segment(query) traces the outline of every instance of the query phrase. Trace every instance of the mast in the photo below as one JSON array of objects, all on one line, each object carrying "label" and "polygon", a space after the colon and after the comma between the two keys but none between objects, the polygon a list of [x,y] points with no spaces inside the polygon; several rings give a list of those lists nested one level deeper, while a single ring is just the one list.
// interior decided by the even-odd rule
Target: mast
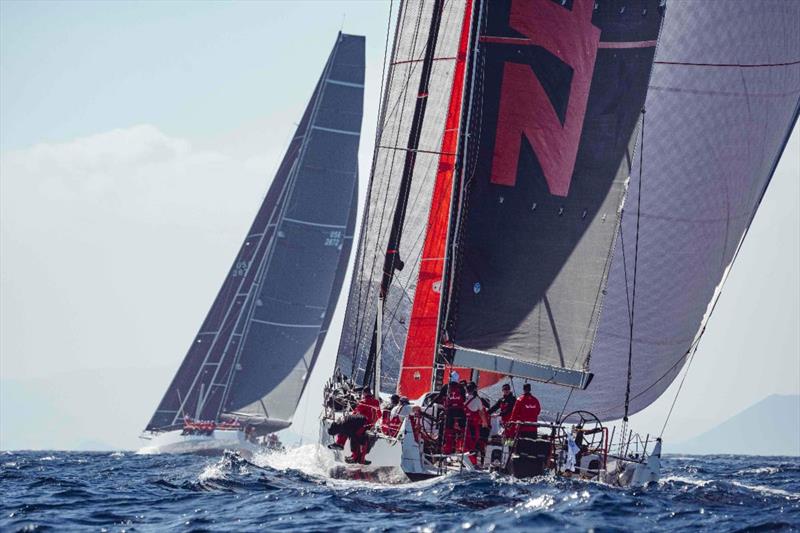
[{"label": "mast", "polygon": [[[381,379],[374,375],[381,365],[376,361],[380,357],[379,330],[383,306],[393,279],[395,270],[402,270],[404,266],[399,250],[410,190],[428,97],[428,89],[444,3],[444,0],[435,0],[428,35],[413,117],[408,139],[402,176],[384,260],[383,270],[379,292],[378,314],[374,324],[364,379],[364,385],[372,382],[374,376],[376,385]],[[381,391],[376,390],[376,395]]]}]

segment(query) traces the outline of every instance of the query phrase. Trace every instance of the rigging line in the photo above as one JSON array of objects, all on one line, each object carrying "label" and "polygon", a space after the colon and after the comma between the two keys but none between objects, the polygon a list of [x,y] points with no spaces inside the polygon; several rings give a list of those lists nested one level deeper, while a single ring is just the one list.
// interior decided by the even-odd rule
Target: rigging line
[{"label": "rigging line", "polygon": [[[387,322],[390,330],[399,309],[404,297],[413,305],[413,301],[408,292],[408,287],[416,277],[412,271],[403,284],[399,286],[402,292],[401,296],[392,310],[392,314]],[[418,233],[414,242],[409,248],[411,250],[416,249],[423,237],[428,232],[424,231]],[[422,197],[423,191],[421,187],[416,193],[414,199],[411,204],[412,211]],[[424,247],[420,246],[415,259],[412,265],[418,265],[420,262]],[[385,341],[380,344],[382,348],[385,343]],[[399,349],[399,344],[395,342]]]},{"label": "rigging line", "polygon": [[685,381],[688,374],[695,355],[698,349],[699,343],[696,343],[694,347],[682,379],[674,397],[668,413],[661,430],[659,434],[659,439],[662,438],[672,413]]},{"label": "rigging line", "polygon": [[[385,112],[388,100],[384,94],[384,87],[388,73],[387,64],[393,6],[393,0],[389,1],[389,11],[385,36],[385,41],[380,89],[379,93],[383,99],[380,118],[376,129],[374,145],[379,145],[380,138],[382,134],[385,118]],[[363,272],[365,263],[362,251],[366,237],[366,232],[363,230],[369,219],[368,214],[368,202],[362,216],[361,231],[357,251],[360,256],[357,261],[360,271],[358,279],[363,279]],[[356,324],[358,324],[363,285],[358,282],[358,294],[356,310]],[[371,173],[368,182],[368,192],[372,187],[374,174]],[[354,371],[355,359],[355,353],[353,353],[353,361],[351,365],[351,376]],[[378,150],[373,147],[373,163]],[[355,347],[355,340],[356,328],[353,329],[353,343]]]},{"label": "rigging line", "polygon": [[632,321],[631,316],[631,309],[630,294],[628,289],[629,285],[627,269],[627,262],[625,250],[623,220],[625,210],[623,210],[621,214],[620,233],[620,240],[622,257],[624,281],[625,283],[625,292],[626,296],[627,312],[629,323]]},{"label": "rigging line", "polygon": [[[388,159],[389,165],[388,172],[381,172],[389,177],[385,184],[385,191],[381,194],[379,189],[378,197],[382,197],[381,212],[377,218],[378,226],[376,233],[375,247],[373,251],[368,286],[372,287],[374,282],[376,262],[376,252],[380,252],[380,242],[382,241],[384,221],[391,188],[391,179],[394,175],[394,167],[397,155],[393,153]],[[412,68],[406,70],[405,79],[400,82],[400,96],[392,105],[392,109],[388,110],[390,88],[394,76],[395,68],[391,66],[391,74],[386,86],[385,104],[388,111],[384,116],[381,126],[381,133],[389,116],[394,116],[399,104],[400,107],[400,116],[402,120],[407,102],[402,96],[407,93],[412,76],[416,71],[417,66],[415,63]],[[414,30],[411,36],[411,55],[417,47],[423,11],[421,7],[414,21]],[[398,13],[398,27],[395,37],[395,49],[392,57],[396,55],[397,40],[400,33],[400,27],[405,24],[406,17],[405,12],[402,14]],[[356,349],[359,351],[363,341],[362,333],[364,325],[369,321],[365,320],[358,324],[358,331]],[[364,301],[359,300],[359,306],[363,306],[364,314],[371,301],[368,293]],[[403,128],[398,127],[395,134],[394,143],[398,143]],[[377,157],[374,158],[371,179],[372,181],[377,169]],[[381,138],[376,140],[376,146],[375,155],[377,156]],[[383,160],[383,165],[385,170],[387,160]],[[425,48],[421,52],[423,57],[425,53]],[[407,12],[409,4],[405,4]]]},{"label": "rigging line", "polygon": [[638,252],[640,236],[641,200],[641,193],[643,177],[643,157],[645,137],[646,110],[642,108],[642,128],[640,148],[639,184],[637,198],[637,208],[636,227],[634,251],[634,266],[630,312],[630,328],[629,347],[625,404],[623,421],[627,422],[628,418],[630,399],[630,390],[632,375],[632,363],[635,309],[635,301],[637,282],[638,256]]},{"label": "rigging line", "polygon": [[570,391],[568,396],[561,410],[558,414],[557,417],[556,422],[559,423],[561,422],[561,418],[562,416],[565,412],[568,404],[575,389],[576,388],[570,387]]},{"label": "rigging line", "polygon": [[[630,400],[635,400],[645,394],[666,377],[680,364],[687,358],[696,347],[700,340],[699,335],[696,340],[691,343],[686,352],[677,359],[674,364],[669,367],[664,373],[645,388],[633,396]],[[595,412],[595,414],[600,413],[604,413],[613,411],[624,406],[624,404],[621,404],[613,406]]]},{"label": "rigging line", "polygon": [[[390,191],[391,179],[394,173],[395,154],[391,154],[389,171],[385,173],[390,179],[385,182],[385,193],[380,193],[380,184],[377,197],[383,196],[380,215],[377,217],[378,223],[376,246],[380,240]],[[380,136],[382,136],[388,116],[393,115],[398,104],[402,102],[401,117],[405,108],[406,99],[400,97],[392,106],[392,110],[388,112],[389,104],[389,88],[392,84],[395,70],[391,64],[384,97],[384,113],[381,119],[380,128]],[[375,252],[380,249],[376,247],[372,254],[372,259],[367,286],[367,292],[363,300],[359,298],[357,310],[358,314],[365,318],[371,299],[370,294],[374,281],[376,261]],[[356,368],[356,360],[360,361],[361,357],[360,352],[364,341],[363,332],[365,326],[369,321],[365,319],[356,322],[354,330],[353,364]],[[400,33],[400,27],[405,23],[408,4],[404,4],[406,11],[399,12],[392,57],[397,53],[397,43]],[[374,152],[372,171],[370,177],[370,186],[367,197],[369,199],[377,168],[378,147],[380,143],[380,137],[376,136],[376,148]],[[420,10],[415,22],[414,30],[411,47],[412,53],[416,46],[422,10]],[[401,95],[406,91],[416,65],[406,72],[405,81],[401,82]],[[368,228],[371,220],[365,217],[366,227],[361,229],[364,236],[364,246],[366,247]],[[398,128],[395,137],[395,143],[399,137],[401,128]],[[387,24],[387,40],[390,29],[391,14],[390,20]],[[359,286],[359,291],[363,283],[363,269]],[[384,169],[387,164],[384,160]],[[362,265],[366,263],[366,257]]]},{"label": "rigging line", "polygon": [[[400,288],[403,294],[398,299],[397,303],[394,308],[391,316],[388,322],[390,329],[396,315],[403,300],[402,296],[405,296],[413,304],[413,299],[409,297],[407,290],[408,286],[415,277],[413,274],[407,277],[405,284],[400,286]],[[421,246],[414,263],[415,264],[419,263],[423,250]],[[420,233],[415,244],[416,245],[420,239],[420,236],[425,232],[420,232]],[[383,341],[380,347],[383,347]]]},{"label": "rigging line", "polygon": [[[398,192],[398,204],[394,209],[378,296],[382,301],[386,296],[396,270],[402,269],[402,263],[398,254],[392,252],[399,249],[406,217],[406,211],[415,168],[416,158],[414,154],[409,152],[404,158],[402,174]],[[443,0],[435,0],[425,44],[425,59],[422,66],[417,93],[421,95],[427,95],[429,90],[432,70],[432,63],[439,35],[442,19]],[[427,98],[417,98],[415,104],[407,143],[408,147],[416,149],[419,145],[427,106]],[[366,384],[373,376],[377,359],[380,355],[376,343],[377,328],[382,316],[376,316],[376,321],[373,327],[364,381]],[[381,315],[383,310],[379,309]]]},{"label": "rigging line", "polygon": [[[465,125],[466,131],[463,147],[465,152],[464,169],[462,173],[458,201],[459,213],[453,235],[453,240],[450,252],[452,256],[450,269],[448,274],[449,278],[444,324],[455,322],[458,310],[458,293],[455,289],[463,260],[463,253],[459,244],[465,230],[466,214],[469,209],[470,193],[469,189],[476,176],[477,171],[478,157],[482,140],[484,107],[484,94],[486,70],[486,53],[482,51],[480,44],[480,35],[485,32],[488,22],[491,7],[490,3],[479,0],[479,11],[475,29],[474,58],[472,68],[474,73],[472,77],[470,89],[470,107],[473,112],[468,113],[468,119]],[[475,131],[470,135],[470,130],[475,123]],[[451,308],[455,308],[451,317]],[[484,15],[484,6],[486,11]]]},{"label": "rigging line", "polygon": [[[381,196],[379,188],[378,198],[382,196],[381,212],[377,218],[378,226],[373,247],[370,251],[372,259],[367,286],[368,290],[363,301],[359,299],[359,312],[363,309],[361,322],[356,322],[354,350],[354,359],[358,359],[358,368],[363,357],[362,347],[367,341],[365,327],[371,322],[368,318],[368,308],[371,308],[372,296],[375,278],[378,256],[382,255],[380,243],[382,242],[384,221],[391,188],[392,179],[397,154],[393,152],[389,160],[389,170],[385,173],[386,160],[383,161],[384,173],[390,177],[385,184],[385,191]],[[394,103],[390,112],[383,117],[382,129],[390,115],[394,115],[397,106],[401,104],[400,117],[404,114],[407,99],[401,97],[407,92],[413,74],[416,70],[418,64],[414,64],[411,68],[406,71],[405,79],[400,84],[400,98]],[[414,30],[411,36],[411,54],[416,49],[423,12],[421,6],[414,23]],[[400,29],[405,23],[408,4],[404,4],[407,10],[402,14],[398,13],[398,19],[393,57],[395,57],[397,42],[401,33]],[[394,139],[395,143],[399,142],[402,127],[398,127]],[[391,64],[392,75],[387,83],[391,85],[394,74],[394,64]],[[387,84],[386,105],[388,106],[389,88]],[[373,176],[377,166],[377,162],[373,161]],[[380,145],[380,141],[376,139],[376,145]]]}]

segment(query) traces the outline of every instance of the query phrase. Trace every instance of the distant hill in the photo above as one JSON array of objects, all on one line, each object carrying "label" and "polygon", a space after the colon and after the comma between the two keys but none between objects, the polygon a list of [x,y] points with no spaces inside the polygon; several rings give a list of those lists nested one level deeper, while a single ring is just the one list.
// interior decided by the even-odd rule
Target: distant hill
[{"label": "distant hill", "polygon": [[719,454],[800,456],[800,395],[771,395],[717,426],[694,438],[670,447],[672,453],[701,454]]}]

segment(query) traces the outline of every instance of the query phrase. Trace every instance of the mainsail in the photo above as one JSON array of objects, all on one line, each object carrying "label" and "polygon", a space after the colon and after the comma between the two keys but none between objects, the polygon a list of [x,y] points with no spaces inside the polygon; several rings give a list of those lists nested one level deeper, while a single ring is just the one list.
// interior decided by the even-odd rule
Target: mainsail
[{"label": "mainsail", "polygon": [[[395,391],[421,262],[425,232],[440,155],[442,137],[446,122],[466,3],[458,0],[403,1],[397,16],[397,25],[381,108],[375,154],[357,255],[338,355],[337,368],[360,382],[364,379],[374,341],[376,315],[387,252],[396,255],[405,265],[395,272],[383,305],[381,373],[383,391]],[[396,250],[386,250],[393,236],[395,214],[403,210],[402,237]]]},{"label": "mainsail", "polygon": [[450,292],[444,322],[449,347],[446,360],[460,366],[585,388],[591,379],[588,362],[598,323],[623,198],[662,18],[658,2],[618,2],[516,0],[483,3],[475,67],[481,69],[470,98],[473,110],[462,168],[463,194],[454,227]]},{"label": "mainsail", "polygon": [[595,377],[587,391],[574,391],[569,400],[561,387],[537,386],[537,396],[555,409],[589,409],[604,420],[616,419],[646,408],[666,390],[696,348],[728,272],[758,208],[800,111],[800,3],[779,0],[756,2],[743,0],[716,2],[682,0],[669,2],[646,102],[643,131],[639,134],[640,152],[634,159],[630,188],[612,262],[605,301],[590,364]]},{"label": "mainsail", "polygon": [[288,426],[321,347],[337,301],[349,256],[357,207],[357,157],[362,117],[364,73],[364,37],[339,34],[306,110],[273,181],[229,273],[187,355],[146,429],[153,431],[181,428],[183,416],[216,421],[225,412],[264,421],[275,429]]}]

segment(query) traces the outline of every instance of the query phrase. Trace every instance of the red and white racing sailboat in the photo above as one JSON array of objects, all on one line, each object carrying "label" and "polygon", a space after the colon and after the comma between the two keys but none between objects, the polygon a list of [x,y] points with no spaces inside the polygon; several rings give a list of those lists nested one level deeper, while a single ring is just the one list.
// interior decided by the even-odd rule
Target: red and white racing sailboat
[{"label": "red and white racing sailboat", "polygon": [[[635,435],[627,426],[628,416],[645,408],[662,394],[696,350],[723,283],[765,191],[800,109],[800,50],[787,21],[798,21],[800,6],[774,3],[643,0],[433,0],[401,3],[386,76],[368,196],[334,377],[326,384],[321,441],[336,448],[331,435],[349,431],[351,446],[367,446],[369,464],[345,464],[346,451],[335,451],[341,474],[363,475],[391,471],[416,479],[464,469],[494,469],[522,477],[544,473],[574,475],[620,485],[643,484],[660,478],[661,438]],[[451,372],[476,383],[482,395],[497,398],[504,382],[518,391],[529,382],[543,409],[535,423],[491,421],[476,447],[459,436],[455,448],[447,446],[448,404],[435,399]],[[385,419],[353,431],[353,410],[364,387],[407,398],[384,412]]]}]

